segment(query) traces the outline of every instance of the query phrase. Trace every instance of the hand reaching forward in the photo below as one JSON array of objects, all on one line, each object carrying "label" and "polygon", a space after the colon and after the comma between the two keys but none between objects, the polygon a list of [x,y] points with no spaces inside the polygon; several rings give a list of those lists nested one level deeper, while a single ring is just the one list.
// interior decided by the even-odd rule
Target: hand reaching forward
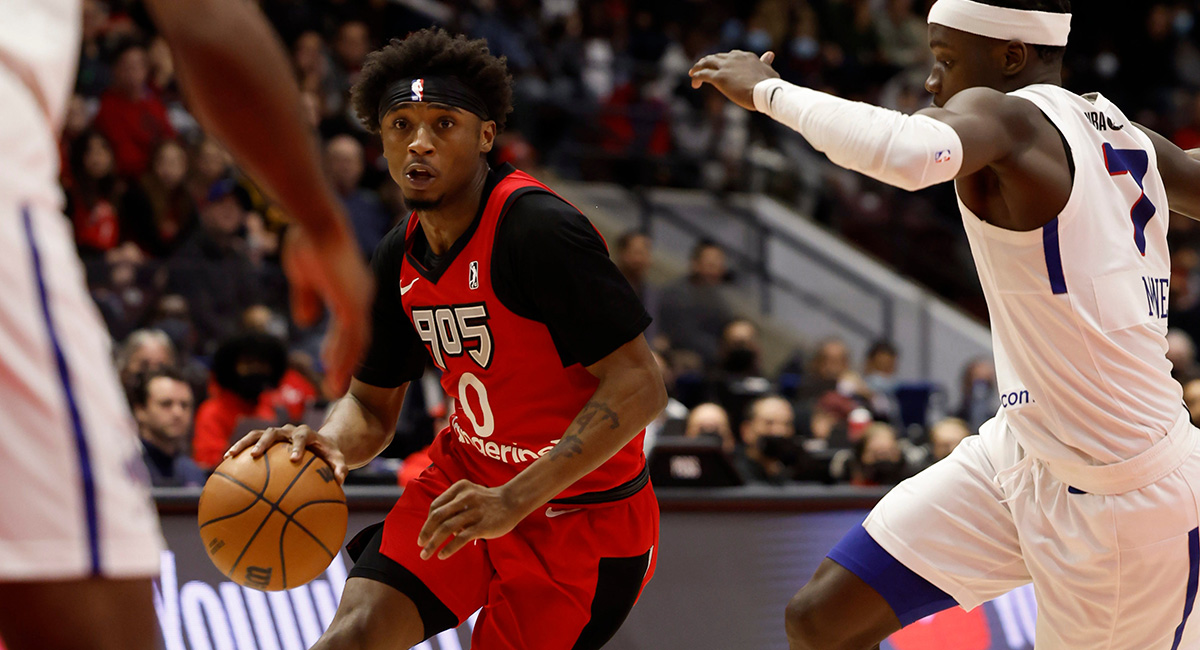
[{"label": "hand reaching forward", "polygon": [[760,57],[750,52],[734,51],[710,55],[703,58],[694,65],[689,72],[693,88],[700,88],[703,83],[709,83],[732,101],[745,109],[754,111],[753,89],[760,82],[769,78],[779,78],[779,74],[770,65],[774,59],[774,52],[767,52]]},{"label": "hand reaching forward", "polygon": [[[487,488],[465,480],[459,480],[431,503],[429,516],[418,536],[418,544],[423,547],[421,554],[422,559],[430,559],[436,551],[438,559],[446,559],[472,541],[479,539],[494,539],[510,532],[528,513],[516,511],[504,497],[503,488]],[[445,543],[445,547],[437,551]]]}]

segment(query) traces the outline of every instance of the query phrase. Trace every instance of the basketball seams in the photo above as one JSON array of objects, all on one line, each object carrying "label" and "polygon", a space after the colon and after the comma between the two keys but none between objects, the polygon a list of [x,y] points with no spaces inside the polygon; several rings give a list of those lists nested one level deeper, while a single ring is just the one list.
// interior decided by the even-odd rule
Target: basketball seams
[{"label": "basketball seams", "polygon": [[[283,500],[302,475],[307,468],[318,458],[314,454],[303,467],[299,470],[285,489],[280,495],[278,500],[274,502],[264,499],[272,508],[255,530],[230,568],[231,574],[235,571],[246,552],[253,543],[262,529],[270,518],[276,512],[284,512],[278,507],[278,503]],[[269,484],[271,463],[268,458],[263,458],[266,463],[267,480],[264,484],[264,491]]]},{"label": "basketball seams", "polygon": [[212,476],[219,476],[246,490],[255,495],[255,499],[242,509],[232,513],[215,517],[199,525],[201,529],[211,524],[238,516],[250,510],[261,501],[271,504],[261,492],[257,492],[247,485],[234,477],[221,472],[214,472]]},{"label": "basketball seams", "polygon": [[[262,491],[254,493],[261,499],[271,505],[271,509],[260,523],[244,546],[238,556],[230,567],[228,575],[231,577],[246,552],[266,523],[269,519],[272,513],[276,510],[276,506],[264,498],[263,493],[270,482],[271,465],[268,459],[264,457],[266,475],[263,486]],[[251,489],[240,481],[230,476],[223,475],[231,481],[248,489]]]},{"label": "basketball seams", "polygon": [[[266,499],[264,496],[265,486],[263,491],[256,491],[245,483],[234,477],[223,472],[215,471],[212,476],[217,476],[224,478],[254,494],[260,498]],[[269,479],[269,469],[268,471],[268,481]]]},{"label": "basketball seams", "polygon": [[[287,590],[288,582],[287,584],[286,561],[284,551],[284,541],[288,524],[292,522],[292,518],[285,515],[285,521],[282,526],[279,535],[279,564],[282,582],[282,588]],[[280,510],[281,514],[284,511]]]},{"label": "basketball seams", "polygon": [[[325,552],[329,555],[331,559],[336,555],[333,551],[329,549],[321,539],[300,522],[295,519],[294,515],[301,510],[311,505],[328,504],[338,504],[345,505],[345,501],[332,499],[326,500],[318,500],[310,501],[288,514],[281,509],[280,512],[285,515],[289,523],[293,523],[320,545]],[[285,523],[281,536],[282,540],[283,531],[286,531],[287,523]]]},{"label": "basketball seams", "polygon": [[[289,513],[279,506],[278,510],[286,519],[280,531],[279,538],[279,563],[282,582],[282,586],[285,590],[288,584],[287,580],[285,550],[286,531],[289,524],[294,524],[317,543],[332,560],[336,557],[335,553],[329,549],[323,541],[295,518],[295,514],[308,506],[323,503],[337,503],[345,505],[345,500],[329,499],[306,502]],[[314,459],[304,466],[293,480],[293,484],[311,465],[316,458],[314,454]],[[287,494],[286,490],[276,503],[281,503]]]}]

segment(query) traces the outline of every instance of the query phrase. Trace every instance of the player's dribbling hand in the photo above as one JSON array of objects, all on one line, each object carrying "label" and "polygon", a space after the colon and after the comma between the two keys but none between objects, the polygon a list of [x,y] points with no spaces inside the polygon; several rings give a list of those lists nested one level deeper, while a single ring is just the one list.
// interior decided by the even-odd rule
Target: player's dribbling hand
[{"label": "player's dribbling hand", "polygon": [[767,52],[760,57],[751,52],[734,50],[730,52],[705,56],[690,69],[689,74],[692,80],[692,87],[698,89],[705,83],[709,83],[733,102],[748,110],[754,111],[753,89],[761,81],[771,78],[779,78],[779,74],[770,65],[774,59],[774,52]]},{"label": "player's dribbling hand", "polygon": [[[439,559],[446,559],[476,539],[494,539],[511,531],[527,513],[518,512],[506,502],[501,488],[489,488],[461,479],[431,503],[429,515],[418,536],[418,544],[423,547],[421,558],[428,560],[436,554]],[[445,547],[438,550],[445,543]]]},{"label": "player's dribbling hand", "polygon": [[324,388],[329,396],[340,396],[344,392],[370,338],[370,320],[369,315],[374,295],[374,280],[364,264],[361,253],[353,237],[332,237],[316,239],[308,236],[301,225],[288,228],[283,251],[283,267],[289,282],[294,319],[301,325],[312,325],[320,318],[322,301],[332,311],[332,319],[322,347],[321,355],[325,368]]},{"label": "player's dribbling hand", "polygon": [[344,483],[348,470],[344,456],[333,440],[306,425],[293,425],[289,424],[281,427],[272,427],[262,430],[251,431],[235,443],[224,455],[226,459],[234,457],[247,449],[254,458],[260,457],[274,444],[288,442],[291,447],[290,459],[293,463],[299,461],[305,447],[329,463],[339,484]]}]

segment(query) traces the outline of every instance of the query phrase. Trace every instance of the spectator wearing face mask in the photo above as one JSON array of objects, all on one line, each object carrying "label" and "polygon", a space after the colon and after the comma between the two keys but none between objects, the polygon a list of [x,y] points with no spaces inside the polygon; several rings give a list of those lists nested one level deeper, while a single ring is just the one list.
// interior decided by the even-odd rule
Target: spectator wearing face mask
[{"label": "spectator wearing face mask", "polygon": [[869,407],[877,419],[900,423],[900,410],[896,392],[898,381],[896,373],[898,358],[898,351],[889,341],[881,340],[872,344],[867,353],[863,371],[863,381],[869,392]]},{"label": "spectator wearing face mask", "polygon": [[885,423],[876,422],[868,427],[863,436],[855,445],[854,457],[849,464],[849,479],[852,484],[867,486],[895,485],[912,475],[904,451],[893,427]]},{"label": "spectator wearing face mask", "polygon": [[967,423],[968,429],[977,431],[982,424],[995,415],[1000,406],[994,366],[991,360],[986,358],[978,358],[968,363],[962,371],[961,400],[956,415]]},{"label": "spectator wearing face mask", "polygon": [[709,381],[709,397],[725,409],[734,428],[738,429],[746,416],[747,406],[772,391],[772,382],[764,377],[760,365],[761,344],[759,329],[753,322],[746,319],[734,319],[722,331],[718,364]]},{"label": "spectator wearing face mask", "polygon": [[196,416],[193,458],[202,468],[211,469],[220,462],[242,417],[264,420],[281,425],[290,419],[292,414],[272,396],[280,387],[287,369],[287,350],[283,343],[270,335],[259,333],[247,333],[228,339],[218,347],[213,359],[212,380],[209,389],[209,397],[199,406]]},{"label": "spectator wearing face mask", "polygon": [[[288,366],[278,388],[265,394],[273,406],[284,408],[293,422],[303,417],[307,407],[317,400],[318,394],[316,386],[320,385],[321,379],[316,369],[314,360],[303,352],[292,351],[288,352]],[[253,305],[243,312],[241,319],[242,330],[246,332],[269,335],[286,345],[289,337],[289,326],[287,317],[265,305]]]},{"label": "spectator wearing face mask", "polygon": [[735,466],[748,482],[775,485],[783,485],[796,480],[819,480],[823,478],[796,437],[795,414],[792,405],[785,399],[776,395],[768,395],[755,400],[747,410],[747,418],[740,428],[742,443],[735,455]]},{"label": "spectator wearing face mask", "polygon": [[727,453],[733,453],[736,443],[726,412],[720,405],[712,403],[704,403],[698,405],[691,410],[686,421],[684,436],[691,438],[706,438],[720,440],[723,448]]}]

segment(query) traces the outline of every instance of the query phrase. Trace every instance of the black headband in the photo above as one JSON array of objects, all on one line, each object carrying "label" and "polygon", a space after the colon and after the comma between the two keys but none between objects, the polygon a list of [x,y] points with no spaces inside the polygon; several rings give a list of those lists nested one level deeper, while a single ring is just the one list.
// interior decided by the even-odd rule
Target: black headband
[{"label": "black headband", "polygon": [[399,80],[392,83],[384,91],[379,106],[379,118],[381,123],[386,114],[398,104],[409,102],[439,103],[462,109],[475,114],[484,120],[489,119],[487,107],[482,98],[472,89],[455,76],[433,76]]}]

